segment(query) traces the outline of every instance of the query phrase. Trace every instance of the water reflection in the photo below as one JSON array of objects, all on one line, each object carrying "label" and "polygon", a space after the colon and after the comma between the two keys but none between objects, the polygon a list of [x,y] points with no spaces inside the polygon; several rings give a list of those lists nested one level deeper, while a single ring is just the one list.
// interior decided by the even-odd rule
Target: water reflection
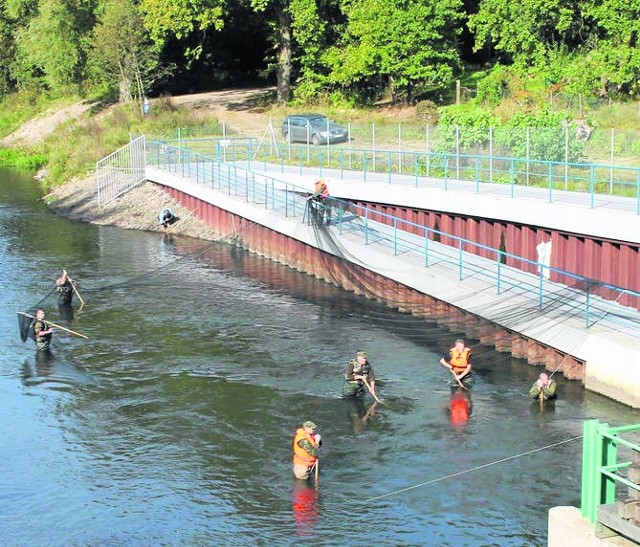
[{"label": "water reflection", "polygon": [[296,526],[296,534],[299,536],[313,536],[320,514],[318,506],[318,487],[314,484],[305,481],[295,480],[294,482],[292,495],[293,499],[292,507]]},{"label": "water reflection", "polygon": [[343,400],[348,411],[348,415],[353,425],[353,431],[355,436],[363,435],[366,431],[368,422],[374,415],[378,402],[374,400],[374,401],[365,400],[358,398],[351,398]]},{"label": "water reflection", "polygon": [[459,431],[464,429],[468,422],[472,411],[472,403],[470,391],[459,387],[452,387],[449,403],[449,412],[450,422],[453,428]]}]

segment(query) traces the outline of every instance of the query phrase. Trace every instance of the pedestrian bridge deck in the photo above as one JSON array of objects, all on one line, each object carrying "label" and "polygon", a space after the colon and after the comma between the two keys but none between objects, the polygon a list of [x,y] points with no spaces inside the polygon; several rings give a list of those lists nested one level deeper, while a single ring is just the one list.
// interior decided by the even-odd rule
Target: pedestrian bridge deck
[{"label": "pedestrian bridge deck", "polygon": [[[289,236],[486,319],[586,362],[589,380],[603,393],[634,406],[640,406],[640,348],[638,344],[640,329],[640,314],[635,310],[564,285],[550,282],[539,275],[530,274],[489,259],[369,219],[361,209],[355,211],[339,201],[333,202],[334,214],[331,224],[319,226],[305,222],[305,195],[310,190],[315,173],[276,172],[268,168],[262,172],[250,171],[237,164],[186,162],[168,158],[147,166],[147,178],[152,181],[182,191],[276,231]],[[388,191],[388,185],[367,180],[367,200],[373,191]],[[357,199],[355,183],[344,181],[345,198]],[[600,213],[600,208],[591,209],[580,203],[562,203],[562,206]],[[516,199],[506,198],[512,203],[530,203],[540,197]],[[610,357],[625,354],[624,369]],[[617,215],[636,216],[621,205]]]}]

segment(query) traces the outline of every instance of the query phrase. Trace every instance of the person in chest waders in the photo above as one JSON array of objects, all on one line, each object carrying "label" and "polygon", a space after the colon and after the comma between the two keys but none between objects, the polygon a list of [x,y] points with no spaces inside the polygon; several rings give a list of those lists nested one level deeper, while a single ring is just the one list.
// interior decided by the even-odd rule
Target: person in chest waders
[{"label": "person in chest waders", "polygon": [[537,400],[554,400],[557,396],[557,384],[549,375],[543,372],[532,386],[529,391],[530,397]]},{"label": "person in chest waders", "polygon": [[296,478],[302,480],[308,480],[317,465],[318,459],[318,455],[321,444],[321,435],[316,433],[317,425],[311,421],[305,421],[300,428],[296,431],[293,443],[293,473]]},{"label": "person in chest waders", "polygon": [[375,392],[375,378],[373,369],[367,358],[367,353],[363,351],[358,351],[355,359],[351,359],[347,365],[344,376],[345,380],[342,390],[342,394],[344,398],[359,397],[365,394],[365,387],[373,396]]},{"label": "person in chest waders", "polygon": [[449,361],[444,355],[440,360],[440,364],[450,370],[457,384],[464,388],[470,386],[472,382],[472,378],[471,373],[472,369],[471,360],[471,349],[467,347],[463,339],[457,339],[453,348],[449,349]]},{"label": "person in chest waders", "polygon": [[36,319],[33,324],[33,331],[36,343],[37,350],[38,352],[42,351],[44,352],[49,351],[52,335],[52,327],[50,326],[44,321],[45,313],[41,308],[36,311]]},{"label": "person in chest waders", "polygon": [[72,301],[73,293],[73,279],[69,275],[65,268],[63,269],[60,277],[56,279],[56,291],[58,294],[58,306],[70,306]]}]

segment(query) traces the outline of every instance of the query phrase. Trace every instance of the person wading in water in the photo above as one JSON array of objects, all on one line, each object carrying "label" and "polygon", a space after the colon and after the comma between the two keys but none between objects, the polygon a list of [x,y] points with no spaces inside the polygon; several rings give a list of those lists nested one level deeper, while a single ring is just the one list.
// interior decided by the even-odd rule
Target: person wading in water
[{"label": "person wading in water", "polygon": [[49,350],[52,336],[52,327],[47,324],[44,320],[45,314],[44,310],[38,309],[36,312],[36,319],[33,324],[33,331],[36,343],[37,351],[42,351],[44,352]]},{"label": "person wading in water", "polygon": [[293,442],[293,472],[296,478],[302,480],[308,480],[315,468],[317,471],[318,461],[318,454],[321,444],[321,435],[316,433],[317,425],[311,421],[305,421],[302,425],[296,432]]},{"label": "person wading in water", "polygon": [[465,388],[471,384],[471,373],[472,369],[471,360],[471,349],[467,347],[463,339],[457,339],[453,348],[449,349],[449,361],[444,355],[440,360],[441,365],[450,370],[459,386]]}]

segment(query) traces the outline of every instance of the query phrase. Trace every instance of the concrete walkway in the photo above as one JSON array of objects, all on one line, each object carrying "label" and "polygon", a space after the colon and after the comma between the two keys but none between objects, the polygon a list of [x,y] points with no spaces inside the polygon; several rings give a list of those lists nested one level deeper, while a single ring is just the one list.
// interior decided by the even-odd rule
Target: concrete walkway
[{"label": "concrete walkway", "polygon": [[[441,244],[347,212],[341,219],[336,211],[330,225],[317,226],[302,222],[306,203],[303,193],[287,191],[286,184],[296,182],[299,187],[311,189],[314,176],[310,174],[278,174],[278,185],[269,177],[277,174],[274,170],[248,173],[238,168],[233,176],[252,182],[235,186],[230,197],[231,181],[215,179],[225,176],[212,171],[210,183],[200,177],[200,183],[195,183],[195,170],[182,164],[185,176],[177,176],[164,169],[147,167],[148,180],[179,190],[346,260],[493,322],[501,326],[582,360],[587,363],[585,386],[635,407],[640,407],[640,312],[593,296],[589,300],[589,325],[587,329],[586,297],[582,291],[544,280],[538,276]],[[388,186],[367,181],[369,193]],[[616,360],[615,355],[624,355],[624,359]],[[510,201],[528,203],[527,199]],[[274,194],[268,196],[267,185]]]}]

